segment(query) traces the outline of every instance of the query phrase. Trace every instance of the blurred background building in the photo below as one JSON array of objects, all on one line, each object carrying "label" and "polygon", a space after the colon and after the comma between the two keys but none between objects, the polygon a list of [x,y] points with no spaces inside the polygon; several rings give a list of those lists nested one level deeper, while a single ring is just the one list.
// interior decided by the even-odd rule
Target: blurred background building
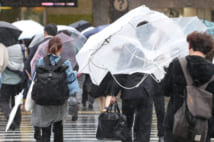
[{"label": "blurred background building", "polygon": [[[31,6],[26,6],[22,0],[0,0],[1,7],[0,8],[0,19],[9,22],[13,22],[17,20],[28,19],[32,19],[42,24],[52,23],[68,25],[77,21],[81,20],[85,20],[90,22],[94,26],[106,24],[110,23],[114,21],[121,16],[130,10],[137,7],[141,5],[146,5],[152,9],[160,11],[171,17],[175,17],[184,16],[184,17],[191,16],[197,16],[201,19],[205,19],[210,21],[214,21],[214,0],[74,0],[77,5],[73,6],[43,6],[43,7],[35,5],[35,8],[32,3],[37,1],[48,2],[52,2],[61,3],[70,0],[32,0]],[[14,2],[18,2],[20,3],[14,7]]]}]

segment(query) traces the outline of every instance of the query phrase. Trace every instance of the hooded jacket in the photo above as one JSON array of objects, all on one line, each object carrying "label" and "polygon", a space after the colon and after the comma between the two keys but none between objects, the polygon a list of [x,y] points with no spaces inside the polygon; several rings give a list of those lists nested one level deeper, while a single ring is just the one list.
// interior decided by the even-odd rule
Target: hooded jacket
[{"label": "hooded jacket", "polygon": [[[164,78],[161,82],[161,86],[160,91],[164,95],[170,97],[170,99],[168,105],[167,111],[164,123],[164,126],[170,129],[172,129],[174,120],[174,115],[176,112],[182,105],[184,101],[184,90],[186,86],[186,81],[180,64],[177,58],[170,63],[170,64],[167,72]],[[193,80],[193,84],[197,86],[203,85],[205,83],[209,81],[214,74],[214,65],[210,62],[206,60],[206,59],[199,56],[186,56],[187,62],[187,69],[189,72]],[[214,94],[214,81],[213,81],[207,86],[206,90]],[[213,116],[214,114],[214,108],[213,110]]]}]

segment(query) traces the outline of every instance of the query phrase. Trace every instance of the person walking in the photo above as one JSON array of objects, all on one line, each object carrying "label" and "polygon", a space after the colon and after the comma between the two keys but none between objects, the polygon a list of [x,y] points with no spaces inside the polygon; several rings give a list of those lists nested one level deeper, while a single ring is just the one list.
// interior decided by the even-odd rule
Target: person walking
[{"label": "person walking", "polygon": [[[168,105],[167,110],[164,121],[164,141],[167,142],[179,142],[177,141],[179,140],[174,137],[172,132],[173,130],[174,116],[177,111],[182,105],[184,101],[184,91],[187,84],[185,77],[178,59],[178,57],[171,62],[169,66],[166,74],[164,78],[161,82],[160,92],[164,95],[171,98],[170,99]],[[214,74],[214,65],[209,61],[205,59],[206,55],[214,49],[214,41],[211,36],[206,33],[197,32],[195,31],[187,36],[187,40],[189,44],[189,55],[185,57],[186,62],[187,60],[187,65],[186,67],[193,81],[193,85],[198,86],[200,86],[206,83],[211,79]],[[211,93],[214,94],[214,81],[213,81],[208,84],[206,90]],[[214,114],[214,109],[211,110],[213,110],[212,114]]]},{"label": "person walking", "polygon": [[[48,24],[44,27],[44,39],[36,44],[31,48],[29,50],[29,54],[24,66],[25,76],[26,79],[24,80],[28,80],[28,85],[25,89],[24,94],[24,98],[26,98],[27,90],[28,92],[28,87],[30,86],[31,80],[29,77],[29,76],[31,73],[31,68],[30,63],[40,44],[41,44],[50,39],[57,34],[57,28],[56,24],[52,23]],[[36,139],[40,139],[41,135],[40,129],[36,127],[34,127],[34,138]],[[24,104],[23,105],[24,107]]]},{"label": "person walking", "polygon": [[[111,95],[116,96],[117,95],[119,91],[121,91],[122,107],[122,111],[125,116],[126,116],[127,120],[127,124],[129,131],[129,138],[125,141],[123,142],[149,142],[150,140],[150,136],[152,121],[153,100],[154,90],[156,90],[156,84],[154,84],[153,78],[149,75],[142,73],[134,73],[130,75],[123,74],[125,75],[115,75],[115,79],[112,84]],[[115,101],[115,96],[111,100],[112,103],[116,102]],[[134,132],[132,134],[132,128]]]},{"label": "person walking", "polygon": [[[17,44],[12,45],[7,47],[8,55],[8,64],[1,74],[1,81],[0,100],[0,109],[1,107],[6,119],[9,119],[9,115],[11,110],[10,103],[12,107],[15,105],[15,96],[22,90],[23,84],[22,80],[25,56],[25,48],[23,45]],[[20,106],[19,106],[15,116],[15,118],[10,128],[10,130],[14,130],[20,127],[21,119],[21,111]],[[10,100],[11,98],[11,102]]]},{"label": "person walking", "polygon": [[[40,105],[36,103],[33,107],[32,112],[31,122],[34,127],[40,128],[41,132],[41,138],[36,138],[37,141],[46,142],[50,142],[51,131],[51,127],[53,127],[54,137],[54,142],[63,142],[63,118],[64,118],[67,111],[67,103],[65,100],[65,103],[61,105]],[[48,60],[50,61],[51,65],[54,65],[53,66],[57,64],[61,61],[61,57],[59,56],[62,50],[62,43],[59,37],[54,37],[49,41],[48,46],[48,54],[49,52]],[[65,72],[66,74],[66,80],[65,80],[68,87],[69,93],[70,96],[75,94],[75,92],[80,92],[77,80],[77,76],[76,72],[73,71],[72,68],[71,64],[69,60],[65,60],[63,64],[63,65],[67,66],[67,68]],[[43,58],[39,58],[36,64],[37,66],[46,64],[45,63],[44,59],[48,59],[42,57]],[[37,69],[37,67],[34,72],[34,74],[36,73]],[[33,99],[33,94],[32,97]]]}]

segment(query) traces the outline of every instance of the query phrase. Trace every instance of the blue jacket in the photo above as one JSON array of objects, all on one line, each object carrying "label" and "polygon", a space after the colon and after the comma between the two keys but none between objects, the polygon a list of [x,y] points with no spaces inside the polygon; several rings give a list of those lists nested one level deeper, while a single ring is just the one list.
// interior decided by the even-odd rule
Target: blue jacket
[{"label": "blue jacket", "polygon": [[[80,90],[77,79],[77,74],[76,72],[72,70],[72,68],[71,64],[69,60],[66,60],[64,63],[64,65],[68,66],[68,69],[66,71],[66,76],[67,76],[66,80],[69,90],[69,94],[71,95],[75,93],[75,92],[79,92]],[[54,65],[55,65],[55,63],[59,61],[61,57],[59,56],[53,55],[53,53],[50,57],[51,64]],[[36,65],[44,65],[44,61],[42,56],[41,58],[38,59]],[[34,70],[33,77],[35,74],[36,70]],[[76,81],[73,81],[74,80]]]}]

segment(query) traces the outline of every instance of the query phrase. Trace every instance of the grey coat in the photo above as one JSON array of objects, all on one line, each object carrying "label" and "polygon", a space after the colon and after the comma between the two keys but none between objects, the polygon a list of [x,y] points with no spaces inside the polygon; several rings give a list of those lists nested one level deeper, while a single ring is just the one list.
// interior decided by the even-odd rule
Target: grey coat
[{"label": "grey coat", "polygon": [[33,109],[32,115],[31,122],[33,126],[42,127],[47,127],[51,125],[52,123],[63,120],[63,119],[66,115],[67,111],[67,103],[63,104],[65,105],[55,106],[43,106],[36,104],[34,104]]}]

